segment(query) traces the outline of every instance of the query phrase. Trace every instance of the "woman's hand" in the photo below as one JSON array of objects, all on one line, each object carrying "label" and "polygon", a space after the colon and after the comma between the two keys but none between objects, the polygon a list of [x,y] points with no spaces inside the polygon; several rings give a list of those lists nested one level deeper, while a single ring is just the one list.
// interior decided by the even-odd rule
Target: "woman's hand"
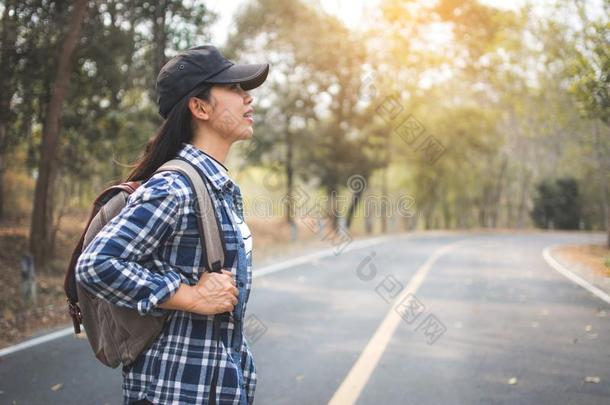
[{"label": "woman's hand", "polygon": [[236,287],[236,283],[234,277],[230,271],[222,270],[222,273],[204,272],[195,286],[192,286],[192,295],[191,304],[188,311],[202,315],[213,315],[233,311],[234,307],[238,302],[239,291]]},{"label": "woman's hand", "polygon": [[222,270],[222,273],[213,273],[207,272],[202,275],[198,283],[194,287],[182,282],[177,291],[166,301],[158,305],[160,308],[185,311],[203,315],[213,315],[226,312],[231,312],[238,301],[237,299],[239,292],[235,285],[236,284],[232,273],[226,270]]}]

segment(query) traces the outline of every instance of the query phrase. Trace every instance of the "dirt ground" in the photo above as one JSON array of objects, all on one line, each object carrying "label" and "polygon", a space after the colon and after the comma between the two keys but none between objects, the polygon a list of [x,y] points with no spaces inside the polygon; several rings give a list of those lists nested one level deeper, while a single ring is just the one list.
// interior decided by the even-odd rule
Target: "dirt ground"
[{"label": "dirt ground", "polygon": [[[71,319],[68,314],[66,300],[63,289],[64,276],[71,252],[77,241],[84,225],[86,213],[79,213],[66,217],[62,220],[56,243],[56,257],[51,263],[46,273],[37,274],[37,303],[28,305],[23,302],[20,289],[21,271],[21,258],[27,250],[28,227],[23,225],[3,226],[0,230],[0,349],[55,328],[65,327],[71,324]],[[290,227],[282,218],[254,218],[246,220],[253,235],[253,264],[267,263],[275,258],[284,259],[317,248],[329,248],[329,241],[323,241],[303,224],[299,225],[299,242],[290,242]]]},{"label": "dirt ground", "polygon": [[556,251],[562,258],[568,261],[577,263],[593,270],[597,274],[604,277],[610,277],[610,249],[603,245],[571,245],[558,248]]}]

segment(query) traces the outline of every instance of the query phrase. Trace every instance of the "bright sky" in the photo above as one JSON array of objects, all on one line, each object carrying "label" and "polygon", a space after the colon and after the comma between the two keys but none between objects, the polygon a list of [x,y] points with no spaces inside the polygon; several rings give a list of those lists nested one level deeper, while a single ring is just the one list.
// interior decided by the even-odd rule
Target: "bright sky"
[{"label": "bright sky", "polygon": [[[309,3],[317,3],[328,13],[336,16],[344,22],[349,28],[356,29],[365,23],[365,16],[370,15],[378,4],[380,0],[315,0]],[[232,1],[220,0],[208,1],[208,7],[219,14],[219,19],[212,29],[212,42],[218,46],[222,46],[226,40],[230,29],[233,16],[240,6],[246,3],[249,0],[236,0]],[[514,0],[510,1],[502,0],[479,0],[481,3],[491,5],[495,7],[515,10],[525,3],[525,0]]]}]

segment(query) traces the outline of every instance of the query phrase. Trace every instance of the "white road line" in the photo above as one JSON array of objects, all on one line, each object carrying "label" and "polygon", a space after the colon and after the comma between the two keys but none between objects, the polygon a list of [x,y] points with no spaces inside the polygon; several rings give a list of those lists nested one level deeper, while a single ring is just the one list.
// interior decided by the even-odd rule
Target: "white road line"
[{"label": "white road line", "polygon": [[[397,327],[401,319],[393,304],[386,316],[351,369],[348,374],[331,399],[328,404],[331,405],[349,405],[355,403],[378,363]],[[435,251],[417,271],[399,297],[395,298],[395,302],[399,303],[406,298],[408,294],[414,294],[418,289],[425,279],[433,264],[442,256],[469,240],[468,239],[449,244]]]},{"label": "white road line", "polygon": [[[345,252],[364,248],[382,243],[386,241],[406,236],[412,236],[412,234],[397,234],[393,235],[370,238],[362,240],[353,241],[340,252],[336,254],[335,249],[329,249],[313,253],[292,259],[279,263],[262,267],[253,272],[253,278],[257,278],[283,270],[318,259],[335,255],[339,256]],[[0,358],[16,352],[60,338],[71,334],[75,331],[71,325],[70,327],[32,339],[23,342],[0,350]]]},{"label": "white road line", "polygon": [[556,245],[554,246],[548,246],[543,250],[542,255],[545,260],[551,267],[564,276],[575,283],[586,289],[599,298],[606,302],[610,304],[610,297],[608,294],[597,287],[591,284],[579,276],[575,274],[560,264],[557,260],[553,258],[551,254],[551,250],[560,246]]},{"label": "white road line", "polygon": [[74,327],[70,327],[64,329],[35,338],[25,341],[16,345],[11,346],[0,350],[0,358],[7,355],[29,348],[38,345],[45,343],[52,340],[66,336],[74,332]]}]

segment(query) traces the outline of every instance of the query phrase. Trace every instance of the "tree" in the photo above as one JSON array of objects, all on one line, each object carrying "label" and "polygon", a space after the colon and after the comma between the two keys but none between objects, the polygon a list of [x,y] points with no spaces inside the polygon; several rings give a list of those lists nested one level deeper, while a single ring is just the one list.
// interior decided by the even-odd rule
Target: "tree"
[{"label": "tree", "polygon": [[589,20],[586,2],[576,1],[577,14],[584,29],[576,34],[580,41],[573,46],[565,48],[564,52],[570,62],[567,66],[567,72],[572,81],[570,89],[578,101],[579,109],[584,116],[595,121],[591,141],[595,151],[594,157],[598,168],[598,178],[601,185],[601,196],[604,220],[607,236],[606,246],[610,249],[610,101],[610,33],[609,29],[610,1],[605,0],[602,4],[606,16],[594,21]]},{"label": "tree", "polygon": [[49,191],[55,178],[56,164],[56,157],[61,127],[60,123],[64,101],[68,93],[69,81],[73,68],[72,64],[75,49],[80,37],[81,27],[87,11],[88,0],[77,0],[73,6],[69,24],[63,41],[58,49],[57,66],[52,84],[51,97],[47,105],[40,149],[40,162],[35,191],[30,232],[30,249],[33,255],[36,266],[45,266],[49,253],[49,246],[51,234],[52,218],[52,195]]},{"label": "tree", "polygon": [[12,1],[5,2],[0,31],[0,91],[0,222],[3,218],[4,210],[4,178],[5,166],[4,157],[8,147],[9,142],[8,135],[9,131],[8,127],[8,123],[10,112],[10,102],[15,90],[15,83],[12,66],[14,66],[16,57],[16,22],[18,14],[16,8],[18,2]]},{"label": "tree", "polygon": [[538,227],[546,229],[579,229],[582,209],[580,197],[576,180],[572,178],[562,178],[554,181],[548,180],[544,180],[537,185],[537,194],[534,201],[534,207],[531,214],[534,222]]},{"label": "tree", "polygon": [[[236,32],[229,39],[226,51],[230,55],[245,54],[248,49],[265,49],[270,57],[277,55],[281,56],[273,66],[271,83],[265,86],[274,90],[271,94],[273,108],[266,109],[267,115],[262,120],[272,122],[265,129],[257,128],[257,134],[273,138],[276,142],[260,139],[257,145],[268,147],[266,155],[277,155],[278,150],[283,150],[279,161],[284,170],[286,186],[287,221],[294,226],[293,212],[295,175],[307,182],[312,182],[324,189],[329,203],[325,210],[335,230],[338,224],[336,196],[351,175],[358,174],[368,177],[375,163],[371,154],[365,153],[371,140],[357,127],[358,113],[356,109],[362,83],[361,67],[366,56],[362,38],[352,35],[337,19],[306,5],[300,1],[279,2],[268,0],[251,1],[236,18]],[[249,155],[255,160],[259,160],[261,154]],[[330,101],[324,106],[321,97],[325,97]]]},{"label": "tree", "polygon": [[[131,104],[152,106],[157,65],[165,63],[165,50],[191,46],[207,36],[205,23],[212,21],[214,17],[203,5],[189,4],[185,5],[178,1],[166,1],[158,4],[140,0],[125,1],[105,0],[81,14],[81,2],[69,7],[61,2],[38,0],[24,6],[22,14],[28,28],[19,42],[23,49],[18,72],[23,72],[18,81],[20,93],[15,108],[19,118],[14,125],[28,126],[33,122],[44,122],[40,145],[36,140],[30,140],[33,149],[32,162],[38,160],[35,196],[32,213],[30,245],[38,267],[44,268],[53,251],[54,235],[58,227],[64,205],[54,203],[57,198],[67,199],[73,191],[75,183],[86,187],[87,180],[96,175],[107,181],[118,181],[123,170],[116,160],[133,160],[160,120],[153,108],[147,109],[142,127],[147,129],[126,141],[118,137],[131,111],[123,113],[122,99],[129,95]],[[29,22],[24,16],[43,12],[47,15],[38,15]],[[140,100],[133,100],[134,94],[139,94]],[[56,159],[61,155],[68,159]],[[149,96],[141,93],[143,88]],[[117,152],[126,153],[117,157]],[[56,27],[66,27],[65,31]]]},{"label": "tree", "polygon": [[555,222],[558,229],[579,229],[582,207],[577,181],[572,178],[562,178],[557,180],[557,196],[555,216]]}]

